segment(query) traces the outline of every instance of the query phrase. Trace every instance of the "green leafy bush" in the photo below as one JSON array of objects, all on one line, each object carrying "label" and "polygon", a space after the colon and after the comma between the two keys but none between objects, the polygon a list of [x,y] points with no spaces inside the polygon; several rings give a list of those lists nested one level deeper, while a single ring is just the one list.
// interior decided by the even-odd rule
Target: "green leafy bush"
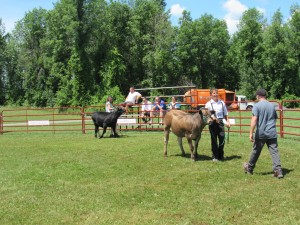
[{"label": "green leafy bush", "polygon": [[[283,100],[294,100],[292,101],[284,102],[283,105],[284,106],[288,108],[298,108],[300,104],[299,97],[295,96],[296,95],[286,93],[285,95],[284,93]],[[297,100],[299,101],[296,101]]]}]

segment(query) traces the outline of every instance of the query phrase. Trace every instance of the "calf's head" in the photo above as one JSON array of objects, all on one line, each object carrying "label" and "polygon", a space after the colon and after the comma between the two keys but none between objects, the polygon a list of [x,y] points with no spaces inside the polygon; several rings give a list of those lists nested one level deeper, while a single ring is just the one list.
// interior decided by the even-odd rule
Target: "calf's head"
[{"label": "calf's head", "polygon": [[122,115],[125,111],[126,110],[122,107],[116,107],[114,111],[119,115]]},{"label": "calf's head", "polygon": [[201,108],[199,112],[200,115],[202,119],[205,124],[210,124],[214,121],[217,121],[216,117],[207,109],[205,108]]}]

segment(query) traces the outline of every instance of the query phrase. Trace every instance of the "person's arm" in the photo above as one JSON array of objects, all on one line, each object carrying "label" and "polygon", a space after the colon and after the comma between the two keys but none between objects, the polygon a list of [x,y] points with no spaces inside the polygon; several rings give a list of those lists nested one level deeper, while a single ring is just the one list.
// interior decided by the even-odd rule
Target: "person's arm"
[{"label": "person's arm", "polygon": [[158,103],[157,101],[156,106],[160,111],[162,108],[159,102]]},{"label": "person's arm", "polygon": [[226,127],[230,128],[231,124],[230,126],[230,123],[228,115],[223,116],[225,117],[226,123]]},{"label": "person's arm", "polygon": [[231,125],[230,124],[228,113],[227,107],[226,107],[224,102],[222,102],[223,106],[223,112],[224,118],[226,122],[226,127],[230,128]]},{"label": "person's arm", "polygon": [[111,107],[111,103],[108,103],[107,106],[109,112],[110,112],[114,109]]},{"label": "person's arm", "polygon": [[138,93],[135,100],[135,103],[138,103],[139,101],[139,99],[143,96],[139,93]]},{"label": "person's arm", "polygon": [[128,101],[129,94],[128,94],[125,100],[125,102]]},{"label": "person's arm", "polygon": [[145,103],[142,103],[141,111],[143,114],[146,110],[146,106]]},{"label": "person's arm", "polygon": [[250,127],[250,129],[249,138],[251,142],[254,142],[254,138],[253,136],[254,132],[257,122],[257,116],[252,116]]},{"label": "person's arm", "polygon": [[161,102],[157,104],[157,107],[160,109],[158,110],[162,110],[166,109],[166,107],[165,103],[161,101]]},{"label": "person's arm", "polygon": [[210,104],[210,101],[205,104],[205,108],[209,110],[210,111],[211,111],[210,106],[209,102]]}]

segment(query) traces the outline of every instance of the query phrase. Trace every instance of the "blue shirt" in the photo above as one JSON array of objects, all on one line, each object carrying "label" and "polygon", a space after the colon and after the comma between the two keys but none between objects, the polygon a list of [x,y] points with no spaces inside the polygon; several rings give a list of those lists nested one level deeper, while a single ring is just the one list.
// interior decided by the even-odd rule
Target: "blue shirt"
[{"label": "blue shirt", "polygon": [[[167,110],[167,107],[164,101],[162,100],[161,100],[159,105],[161,106],[163,110]],[[155,105],[155,110],[160,110],[159,107]]]}]

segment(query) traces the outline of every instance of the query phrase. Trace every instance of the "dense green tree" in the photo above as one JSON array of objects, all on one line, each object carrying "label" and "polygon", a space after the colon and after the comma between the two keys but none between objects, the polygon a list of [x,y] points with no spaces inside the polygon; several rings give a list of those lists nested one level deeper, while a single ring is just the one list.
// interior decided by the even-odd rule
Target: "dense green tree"
[{"label": "dense green tree", "polygon": [[264,64],[264,86],[269,92],[271,98],[280,99],[285,92],[288,87],[290,82],[291,73],[290,66],[291,59],[289,55],[290,48],[288,48],[286,36],[286,26],[284,26],[282,19],[282,15],[279,10],[273,16],[271,25],[267,27],[264,33],[264,50],[262,59]]},{"label": "dense green tree", "polygon": [[78,95],[79,86],[77,77],[78,75],[77,71],[81,70],[81,64],[79,61],[79,57],[75,47],[77,30],[79,26],[79,23],[77,17],[76,5],[74,1],[70,0],[63,0],[60,2],[56,3],[55,8],[49,12],[47,19],[47,31],[45,41],[43,44],[45,51],[45,66],[49,71],[48,84],[52,86],[53,92],[55,96],[55,104],[60,106],[77,105]]},{"label": "dense green tree", "polygon": [[236,45],[229,44],[230,46],[225,57],[224,64],[223,64],[225,76],[224,82],[223,86],[222,85],[222,83],[220,83],[221,86],[229,90],[237,90],[241,87],[239,86],[241,77],[240,79],[239,69],[240,67],[238,54],[238,50]]},{"label": "dense green tree", "polygon": [[[300,95],[300,12],[298,4],[291,6],[291,18],[284,24],[280,10],[275,13],[269,26],[262,14],[256,9],[249,9],[243,14],[236,33],[230,38],[225,22],[206,14],[194,20],[191,17],[190,12],[184,11],[178,26],[171,26],[169,11],[165,9],[166,5],[165,0],[59,0],[54,6],[53,10],[35,9],[25,14],[24,18],[18,22],[12,33],[4,35],[4,28],[0,19],[0,104],[10,104],[38,106],[72,106],[103,103],[108,95],[113,95],[118,102],[123,101],[130,86],[147,87],[186,85],[195,85],[199,88],[208,88],[212,86],[238,91],[251,97],[257,88],[262,87],[266,88],[272,98],[293,98]],[[183,94],[184,90],[178,90],[179,92]]]},{"label": "dense green tree", "polygon": [[143,68],[140,69],[144,71],[144,78],[142,77],[140,78],[142,86],[154,87],[160,86],[164,86],[168,85],[170,81],[168,76],[173,70],[173,66],[172,47],[174,38],[173,34],[173,30],[171,24],[169,20],[169,14],[164,12],[165,10],[163,1],[149,1],[141,0],[135,9],[135,13],[137,11],[140,18],[148,18],[142,22],[140,19],[139,25],[145,32],[139,37],[141,45],[139,48],[142,48],[143,53],[142,60]]},{"label": "dense green tree", "polygon": [[99,51],[100,52],[105,53],[105,58],[103,59],[102,68],[100,71],[100,76],[104,90],[104,91],[108,91],[114,87],[119,87],[119,90],[124,94],[128,92],[128,86],[130,83],[130,71],[132,67],[130,60],[133,58],[130,54],[130,49],[131,45],[130,40],[130,30],[128,24],[132,15],[132,10],[128,5],[117,2],[113,2],[107,7],[106,16],[106,32],[101,35],[102,37],[106,37],[107,41],[106,42]]},{"label": "dense green tree", "polygon": [[205,14],[200,18],[194,21],[191,20],[189,13],[185,12],[181,21],[181,26],[178,33],[176,44],[176,55],[179,59],[181,67],[182,75],[199,87],[205,88],[209,88],[210,86],[221,87],[225,86],[227,76],[225,68],[225,60],[227,52],[229,48],[229,39],[230,39],[225,22],[214,18],[210,15]]},{"label": "dense green tree", "polygon": [[288,47],[289,47],[287,69],[289,70],[289,74],[287,74],[289,81],[285,84],[287,85],[285,89],[285,91],[286,95],[291,94],[299,97],[300,95],[300,6],[297,4],[295,4],[291,6],[291,18],[288,22],[287,24],[288,28],[288,33],[289,33],[287,42],[288,42],[287,48]]},{"label": "dense green tree", "polygon": [[5,100],[5,81],[4,79],[5,75],[5,71],[4,67],[5,63],[5,56],[4,54],[6,46],[5,37],[4,38],[5,29],[2,23],[2,19],[0,17],[0,105],[4,105],[6,101]]},{"label": "dense green tree", "polygon": [[249,97],[252,98],[256,90],[264,85],[264,74],[262,62],[263,44],[263,37],[264,27],[266,26],[266,22],[262,14],[257,9],[253,8],[244,12],[239,24],[237,33],[234,35],[233,40],[232,47],[234,51],[238,56],[239,71],[240,79],[239,89],[245,94]]},{"label": "dense green tree", "polygon": [[23,85],[24,83],[24,79],[22,75],[23,68],[22,64],[19,63],[20,57],[20,50],[18,47],[17,40],[11,34],[7,34],[6,37],[6,48],[4,53],[5,55],[5,92],[7,104],[12,105],[16,105],[18,106],[24,104],[25,100],[26,100],[25,95],[25,90]]},{"label": "dense green tree", "polygon": [[[25,93],[26,104],[38,106],[46,106],[48,97],[47,92],[46,84],[47,72],[43,64],[43,53],[41,47],[42,40],[45,36],[46,24],[46,10],[39,8],[41,9],[35,9],[30,12],[26,13],[24,18],[17,23],[15,30],[13,34],[13,39],[15,39],[11,42],[16,44],[16,50],[18,53],[17,59],[18,65],[18,71],[20,74],[22,82],[23,80],[22,88],[24,89]],[[15,54],[11,51],[12,55]]]}]

